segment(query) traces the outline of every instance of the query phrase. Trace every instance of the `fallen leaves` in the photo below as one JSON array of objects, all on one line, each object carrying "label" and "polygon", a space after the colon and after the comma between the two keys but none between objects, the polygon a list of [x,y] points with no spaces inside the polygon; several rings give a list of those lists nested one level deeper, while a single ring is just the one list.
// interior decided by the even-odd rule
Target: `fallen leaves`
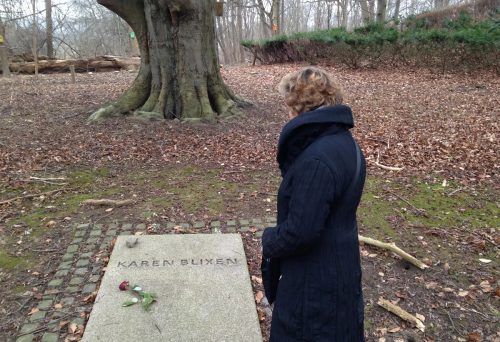
[{"label": "fallen leaves", "polygon": [[259,284],[262,284],[262,278],[258,277],[254,275],[251,276],[252,281],[253,281]]},{"label": "fallen leaves", "polygon": [[32,315],[40,311],[39,308],[35,307],[36,308],[32,308],[30,312],[29,311],[28,315]]},{"label": "fallen leaves", "polygon": [[481,334],[478,332],[472,332],[467,335],[467,342],[481,342]]},{"label": "fallen leaves", "polygon": [[264,295],[262,291],[258,291],[255,295],[255,300],[257,304],[260,304],[262,300],[264,297]]}]

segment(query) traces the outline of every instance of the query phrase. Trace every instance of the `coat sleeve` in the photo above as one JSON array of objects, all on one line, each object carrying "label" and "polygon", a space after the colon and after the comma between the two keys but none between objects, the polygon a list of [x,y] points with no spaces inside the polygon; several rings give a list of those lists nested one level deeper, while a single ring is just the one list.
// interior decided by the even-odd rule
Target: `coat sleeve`
[{"label": "coat sleeve", "polygon": [[324,163],[317,159],[313,159],[305,162],[294,171],[291,197],[288,210],[288,215],[285,221],[275,227],[267,228],[262,235],[263,254],[265,258],[280,258],[294,255],[303,252],[313,245],[320,237],[321,231],[325,228],[326,220],[329,214],[335,191],[335,185],[334,176],[331,171]]}]

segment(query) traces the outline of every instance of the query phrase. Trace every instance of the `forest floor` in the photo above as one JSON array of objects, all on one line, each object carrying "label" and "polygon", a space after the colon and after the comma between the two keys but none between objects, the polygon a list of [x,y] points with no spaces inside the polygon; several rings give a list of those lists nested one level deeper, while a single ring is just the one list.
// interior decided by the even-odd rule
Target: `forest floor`
[{"label": "forest floor", "polygon": [[[0,340],[14,340],[19,327],[36,305],[55,271],[55,265],[73,237],[75,224],[90,222],[132,222],[163,227],[169,223],[240,219],[274,216],[280,178],[275,159],[276,145],[281,127],[286,121],[286,110],[276,90],[280,77],[302,65],[286,65],[222,68],[223,77],[236,93],[253,102],[254,106],[243,110],[244,116],[212,125],[175,122],[146,122],[131,118],[114,118],[101,123],[86,125],[86,119],[96,109],[120,95],[136,76],[132,72],[77,74],[77,84],[71,84],[69,75],[14,76],[10,79],[0,79],[0,318]],[[422,70],[349,70],[328,68],[345,88],[347,102],[353,109],[357,121],[353,132],[367,158],[368,178],[359,212],[360,234],[396,244],[431,266],[424,271],[415,269],[386,251],[362,245],[363,284],[366,307],[365,324],[367,341],[500,341],[499,216],[498,160],[499,138],[500,79],[492,74],[470,75],[441,75]],[[257,301],[261,292],[259,262],[260,240],[251,234],[243,234]],[[427,328],[424,334],[376,304],[380,297],[390,300],[413,314],[419,314]],[[135,204],[118,208],[82,206],[81,201],[98,198],[133,199]],[[268,334],[270,318],[260,311],[264,336]],[[389,171],[375,165],[379,154],[380,164],[404,168],[400,171]],[[41,181],[30,177],[62,179]],[[7,203],[2,201],[25,196]]]}]

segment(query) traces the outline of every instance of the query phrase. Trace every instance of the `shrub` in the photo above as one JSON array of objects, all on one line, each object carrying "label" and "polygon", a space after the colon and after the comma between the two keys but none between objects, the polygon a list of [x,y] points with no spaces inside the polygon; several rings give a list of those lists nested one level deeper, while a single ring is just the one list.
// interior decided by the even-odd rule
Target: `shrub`
[{"label": "shrub", "polygon": [[257,42],[243,41],[242,45],[254,53],[255,58],[264,63],[270,63],[302,61],[314,61],[325,58],[328,63],[341,63],[351,68],[368,67],[377,67],[387,65],[410,64],[443,70],[499,69],[498,51],[500,47],[500,20],[495,15],[477,23],[467,12],[462,12],[455,17],[446,21],[443,27],[432,27],[426,22],[429,17],[409,18],[407,28],[402,33],[394,28],[375,24],[356,29],[351,33],[342,28],[296,33],[289,36],[281,35]]}]

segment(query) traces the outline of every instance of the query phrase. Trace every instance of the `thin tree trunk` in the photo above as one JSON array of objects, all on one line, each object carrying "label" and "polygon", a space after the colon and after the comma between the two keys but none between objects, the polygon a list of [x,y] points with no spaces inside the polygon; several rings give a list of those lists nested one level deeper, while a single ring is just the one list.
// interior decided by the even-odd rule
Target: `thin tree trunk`
[{"label": "thin tree trunk", "polygon": [[383,24],[385,21],[387,4],[387,0],[377,0],[377,9],[376,20],[377,24]]},{"label": "thin tree trunk", "polygon": [[371,18],[370,9],[368,4],[369,0],[359,0],[360,5],[361,9],[362,18],[363,22],[365,25],[370,23],[371,22]]},{"label": "thin tree trunk", "polygon": [[242,4],[243,6],[242,0],[238,0],[237,5],[236,3],[237,9],[237,40],[238,58],[238,62],[240,63],[244,63],[244,49],[242,44],[241,43],[243,39],[243,23]]},{"label": "thin tree trunk", "polygon": [[51,0],[45,0],[46,25],[46,39],[47,53],[48,59],[53,59],[55,58],[53,46],[53,31],[52,10],[52,5]]},{"label": "thin tree trunk", "polygon": [[32,0],[33,14],[32,36],[32,48],[35,66],[35,76],[38,77],[38,51],[37,44],[38,46],[37,37],[37,33],[36,12],[36,0]]},{"label": "thin tree trunk", "polygon": [[272,5],[272,31],[273,35],[277,35],[280,34],[281,30],[280,23],[280,0],[273,0]]},{"label": "thin tree trunk", "polygon": [[[267,12],[266,11],[262,0],[257,0],[257,4],[259,8],[259,15],[261,22],[262,37],[267,38],[265,37],[269,37],[272,32],[272,16]],[[270,25],[267,21],[268,18],[270,18]]]},{"label": "thin tree trunk", "polygon": [[400,9],[401,0],[395,0],[395,8],[393,18],[394,21],[397,21],[399,19],[399,15]]},{"label": "thin tree trunk", "polygon": [[368,0],[369,6],[370,23],[375,21],[375,1],[377,0]]},{"label": "thin tree trunk", "polygon": [[315,28],[316,30],[320,30],[321,28],[321,3],[318,1],[316,5],[315,22]]},{"label": "thin tree trunk", "polygon": [[2,22],[0,17],[0,57],[2,69],[2,73],[3,77],[10,77],[10,73],[8,57],[7,49],[5,39],[5,27]]},{"label": "thin tree trunk", "polygon": [[342,0],[340,1],[342,12],[342,22],[341,26],[346,29],[347,29],[348,21],[348,0]]}]

